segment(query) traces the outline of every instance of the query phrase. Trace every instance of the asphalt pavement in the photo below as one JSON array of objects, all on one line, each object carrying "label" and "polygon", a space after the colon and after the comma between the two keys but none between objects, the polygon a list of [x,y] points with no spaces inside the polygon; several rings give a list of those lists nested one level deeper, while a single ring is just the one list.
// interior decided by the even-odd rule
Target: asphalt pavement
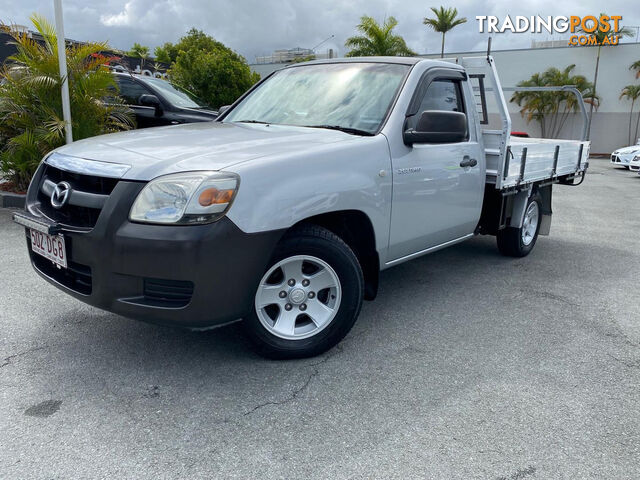
[{"label": "asphalt pavement", "polygon": [[73,479],[77,478],[408,479],[625,479],[640,477],[640,177],[601,160],[592,160],[589,174],[581,187],[554,186],[554,216],[550,237],[541,237],[531,255],[520,260],[499,256],[493,237],[482,237],[384,271],[377,300],[365,303],[360,319],[345,341],[322,357],[298,361],[269,361],[255,355],[237,324],[213,331],[198,333],[144,324],[91,308],[51,287],[33,272],[28,260],[23,229],[10,221],[11,210],[0,210],[0,479]]}]

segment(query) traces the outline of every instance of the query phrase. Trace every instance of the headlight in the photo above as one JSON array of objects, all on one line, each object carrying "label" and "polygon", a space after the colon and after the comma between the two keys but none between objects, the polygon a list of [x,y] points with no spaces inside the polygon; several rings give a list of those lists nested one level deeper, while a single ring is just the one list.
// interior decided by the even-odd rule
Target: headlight
[{"label": "headlight", "polygon": [[131,221],[139,222],[165,224],[194,224],[209,223],[217,220],[223,216],[231,205],[236,194],[240,178],[236,174],[205,171],[172,174],[156,178],[147,184],[136,198],[129,215]]}]

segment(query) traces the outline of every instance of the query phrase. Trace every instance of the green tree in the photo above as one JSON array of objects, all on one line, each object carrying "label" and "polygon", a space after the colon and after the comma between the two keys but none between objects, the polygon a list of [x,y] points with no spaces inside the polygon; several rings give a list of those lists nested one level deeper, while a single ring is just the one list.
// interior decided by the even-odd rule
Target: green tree
[{"label": "green tree", "polygon": [[444,57],[445,37],[446,33],[457,26],[467,22],[466,17],[457,18],[458,12],[456,8],[445,8],[441,6],[440,8],[431,7],[431,11],[435,14],[435,18],[424,17],[423,23],[435,31],[442,34],[441,57],[442,59]]},{"label": "green tree", "polygon": [[640,97],[640,85],[628,85],[624,87],[620,96],[620,99],[625,98],[631,100],[631,104],[629,122],[629,144],[634,144],[638,136],[638,132],[640,120],[640,112],[638,113],[638,117],[636,121],[635,134],[636,135],[632,136],[632,120],[633,110],[635,103]]},{"label": "green tree", "polygon": [[178,49],[171,43],[167,42],[161,46],[156,47],[154,50],[154,54],[156,61],[165,63],[169,64],[175,61],[177,57]]},{"label": "green tree", "polygon": [[[617,37],[633,36],[633,33],[630,29],[619,26],[615,30],[612,25],[608,31],[604,31],[599,28],[596,29],[592,32],[587,32],[580,28],[581,33],[593,39],[598,45],[597,49],[596,60],[593,84],[594,92],[596,92],[600,59],[601,57],[601,49],[606,38],[609,43]],[[588,124],[587,138],[589,138],[591,128],[594,105],[592,103],[590,106]],[[604,13],[600,13],[600,16],[595,17],[599,19],[604,16],[608,16]],[[602,27],[607,28],[608,24]]]},{"label": "green tree", "polygon": [[202,31],[192,28],[175,44],[166,41],[162,46],[159,46],[154,49],[156,60],[170,64],[175,63],[180,52],[183,51],[197,50],[210,51],[229,49],[222,43],[216,40]]},{"label": "green tree", "polygon": [[[521,107],[520,113],[529,122],[533,120],[540,124],[542,138],[557,138],[571,113],[578,111],[578,100],[572,92],[516,91],[510,100]],[[585,103],[597,106],[600,101],[594,92],[593,84],[581,75],[572,75],[575,65],[571,64],[562,70],[552,67],[541,73],[535,73],[527,80],[519,82],[516,86],[523,87],[540,87],[573,85],[581,92]]]},{"label": "green tree", "polygon": [[251,71],[245,59],[235,52],[202,31],[192,29],[175,44],[166,43],[161,47],[161,52],[171,63],[169,74],[174,83],[192,92],[215,108],[232,103],[255,83],[260,79],[259,75]]},{"label": "green tree", "polygon": [[346,55],[347,57],[366,56],[410,56],[417,54],[409,49],[404,40],[401,36],[393,34],[393,29],[397,26],[398,22],[394,17],[390,17],[384,21],[382,25],[378,23],[371,17],[365,15],[361,17],[361,21],[357,28],[363,35],[349,37],[345,43],[346,47],[351,49]]},{"label": "green tree", "polygon": [[630,65],[630,70],[636,70],[636,78],[640,78],[640,60],[637,61]]},{"label": "green tree", "polygon": [[[40,44],[20,31],[11,27],[4,28],[12,37],[17,51],[0,70],[0,136],[3,140],[0,144],[0,167],[3,173],[19,190],[26,188],[43,155],[65,143],[64,125],[60,92],[62,81],[59,71],[57,42],[55,29],[44,17],[33,14],[31,20],[43,40]],[[66,54],[74,140],[134,127],[132,111],[115,100],[108,105],[101,100],[112,95],[116,85],[108,69],[103,66],[105,58],[93,55],[108,48],[106,44],[93,43],[67,46]]]}]

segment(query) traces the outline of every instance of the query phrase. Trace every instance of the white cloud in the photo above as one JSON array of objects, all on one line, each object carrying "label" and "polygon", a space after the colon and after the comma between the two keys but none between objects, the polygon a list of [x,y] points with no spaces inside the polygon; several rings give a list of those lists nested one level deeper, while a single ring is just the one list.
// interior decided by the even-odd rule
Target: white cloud
[{"label": "white cloud", "polygon": [[132,10],[132,2],[127,2],[124,7],[124,10],[116,14],[108,15],[100,15],[100,21],[102,25],[109,26],[129,26],[135,23],[135,19]]}]

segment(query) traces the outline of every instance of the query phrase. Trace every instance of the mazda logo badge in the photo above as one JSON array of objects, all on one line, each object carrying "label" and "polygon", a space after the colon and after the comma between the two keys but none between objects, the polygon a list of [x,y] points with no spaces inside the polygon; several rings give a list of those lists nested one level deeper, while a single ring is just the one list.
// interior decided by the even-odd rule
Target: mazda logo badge
[{"label": "mazda logo badge", "polygon": [[59,209],[63,207],[68,201],[71,191],[71,185],[67,182],[62,181],[55,185],[51,195],[51,204],[54,208]]}]

